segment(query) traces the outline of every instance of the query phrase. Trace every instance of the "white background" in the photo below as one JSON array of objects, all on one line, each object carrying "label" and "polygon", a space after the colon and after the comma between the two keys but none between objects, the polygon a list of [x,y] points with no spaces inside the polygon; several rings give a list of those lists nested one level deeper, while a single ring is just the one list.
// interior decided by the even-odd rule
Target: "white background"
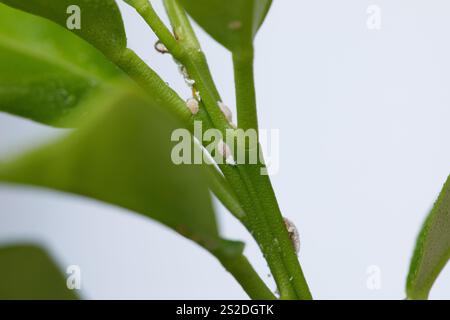
[{"label": "white background", "polygon": [[[260,122],[261,128],[281,130],[280,172],[272,179],[283,213],[296,223],[300,231],[302,244],[300,259],[315,298],[402,299],[407,271],[416,235],[424,218],[450,172],[450,89],[450,4],[444,0],[413,1],[317,0],[311,1],[275,0],[272,10],[256,41],[256,72]],[[208,253],[159,224],[134,214],[82,199],[45,192],[0,186],[0,241],[38,240],[47,246],[63,267],[72,264],[80,265],[82,272],[82,292],[86,298],[156,298],[247,298],[239,286]],[[189,93],[169,56],[160,56],[153,51],[154,36],[131,9],[121,4],[129,37],[129,44],[176,89],[187,99]],[[2,158],[55,135],[57,131],[24,120],[0,114],[0,153]],[[200,30],[199,35],[221,93],[228,104],[233,105],[234,90],[230,55]],[[248,242],[246,253],[273,289],[265,262],[246,232],[221,206],[216,205],[223,232],[227,237]],[[431,294],[431,298],[450,298],[450,267],[439,278]],[[381,31],[368,30],[366,9],[374,3],[382,9]],[[367,286],[368,268],[374,265],[381,269],[381,290],[370,290]],[[157,9],[163,13],[160,1],[154,1]]]}]

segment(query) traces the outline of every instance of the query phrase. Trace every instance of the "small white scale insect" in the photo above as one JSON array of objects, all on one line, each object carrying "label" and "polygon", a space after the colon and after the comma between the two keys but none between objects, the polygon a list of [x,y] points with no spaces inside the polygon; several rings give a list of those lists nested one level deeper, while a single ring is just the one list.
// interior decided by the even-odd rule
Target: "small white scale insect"
[{"label": "small white scale insect", "polygon": [[232,127],[235,129],[238,127],[231,121],[233,120],[233,116],[232,112],[228,106],[223,102],[222,101],[218,101],[217,104],[221,110],[227,120],[231,126]]},{"label": "small white scale insect", "polygon": [[193,98],[189,98],[186,102],[186,105],[189,110],[190,110],[193,115],[196,115],[198,113],[199,109],[199,103],[197,99]]},{"label": "small white scale insect", "polygon": [[286,218],[283,218],[285,225],[289,234],[290,239],[295,250],[298,255],[300,248],[300,238],[299,233],[294,223],[290,220]]},{"label": "small white scale insect", "polygon": [[155,43],[154,47],[156,51],[162,54],[166,54],[170,52],[169,51],[163,43],[159,40]]}]

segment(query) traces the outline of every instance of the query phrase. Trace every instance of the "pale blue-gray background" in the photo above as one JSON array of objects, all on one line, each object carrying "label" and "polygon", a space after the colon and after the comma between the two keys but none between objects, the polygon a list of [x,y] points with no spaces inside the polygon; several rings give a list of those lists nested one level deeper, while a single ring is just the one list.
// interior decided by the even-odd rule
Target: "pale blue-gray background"
[{"label": "pale blue-gray background", "polygon": [[[404,299],[404,283],[416,235],[425,216],[450,171],[450,44],[450,4],[445,0],[412,1],[320,0],[275,0],[272,10],[256,41],[256,72],[261,128],[281,130],[280,172],[272,179],[283,213],[297,224],[302,238],[301,259],[315,298]],[[0,186],[0,241],[36,239],[46,244],[63,266],[74,264],[81,266],[83,294],[89,298],[247,298],[239,286],[208,253],[159,224],[133,214],[85,200],[45,192]],[[129,33],[129,44],[187,99],[189,93],[170,58],[156,54],[153,49],[154,37],[131,9],[121,4]],[[55,130],[2,114],[0,118],[0,153],[2,158],[57,134]],[[198,33],[225,101],[232,106],[234,94],[230,55],[203,33]],[[218,204],[218,213],[224,234],[231,238],[249,241],[246,252],[262,275],[268,274],[265,263],[246,231]],[[382,30],[372,32],[366,28],[366,8],[374,3],[382,8]],[[450,298],[450,267],[439,277],[431,298]],[[368,266],[377,265],[381,271],[381,290],[369,290],[366,284]],[[160,1],[154,1],[158,11],[162,9]],[[272,279],[265,277],[272,287]]]}]

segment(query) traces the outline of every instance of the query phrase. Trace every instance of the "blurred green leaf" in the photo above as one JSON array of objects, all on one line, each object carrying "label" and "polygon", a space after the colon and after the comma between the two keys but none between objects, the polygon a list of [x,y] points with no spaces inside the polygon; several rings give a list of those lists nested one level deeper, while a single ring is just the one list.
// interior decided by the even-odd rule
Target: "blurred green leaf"
[{"label": "blurred green leaf", "polygon": [[450,176],[439,197],[423,226],[417,241],[415,251],[411,263],[407,283],[407,297],[410,299],[427,299],[432,286],[439,274],[445,266],[450,257]]},{"label": "blurred green leaf", "polygon": [[84,107],[97,110],[85,124],[69,136],[60,141],[39,149],[0,167],[0,180],[22,184],[29,184],[81,195],[119,206],[145,215],[161,222],[213,252],[226,246],[230,250],[228,243],[220,239],[205,177],[201,170],[202,166],[188,165],[174,165],[171,159],[172,144],[171,137],[173,130],[183,127],[163,110],[153,104],[132,89],[121,88],[104,94]]},{"label": "blurred green leaf", "polygon": [[41,300],[54,299],[62,300],[78,298],[74,291],[67,288],[66,283],[66,279],[53,260],[47,253],[40,248],[30,245],[10,245],[12,246],[0,247],[0,299],[37,299]]},{"label": "blurred green leaf", "polygon": [[248,47],[252,46],[253,40],[256,34],[263,22],[272,3],[272,0],[179,0],[182,4],[197,23],[217,41],[233,52],[242,51],[246,51]]},{"label": "blurred green leaf", "polygon": [[[67,30],[67,23],[69,18],[69,26],[72,22],[71,17],[74,12],[67,9],[74,5],[79,6],[81,20],[80,29],[73,29],[71,31],[83,38],[105,54],[111,61],[117,61],[126,47],[127,40],[121,14],[114,0],[0,0],[2,2],[8,5],[27,12],[44,17],[57,23]],[[16,25],[22,23],[18,19],[14,24]]]},{"label": "blurred green leaf", "polygon": [[[8,7],[0,3],[0,110],[47,124],[62,126],[71,125],[75,118],[87,116],[92,110],[82,107],[85,100],[94,99],[101,91],[112,90],[110,82],[114,78],[122,77],[122,73],[100,53],[86,42],[52,23],[43,19]],[[26,1],[21,3],[31,3]]]}]

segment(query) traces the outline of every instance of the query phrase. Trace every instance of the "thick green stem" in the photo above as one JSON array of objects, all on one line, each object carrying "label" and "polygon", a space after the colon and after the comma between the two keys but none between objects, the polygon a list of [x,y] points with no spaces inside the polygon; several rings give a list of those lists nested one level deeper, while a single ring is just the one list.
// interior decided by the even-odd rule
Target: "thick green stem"
[{"label": "thick green stem", "polygon": [[283,218],[276,199],[269,177],[265,175],[261,175],[261,169],[264,167],[260,165],[244,165],[242,169],[243,174],[253,187],[263,213],[270,228],[272,238],[270,240],[275,246],[275,250],[279,251],[282,257],[282,260],[289,276],[290,285],[293,287],[298,298],[304,300],[310,300],[312,297],[297,256],[284,223]]},{"label": "thick green stem", "polygon": [[254,49],[251,47],[246,50],[238,53],[233,53],[233,59],[235,83],[238,126],[243,129],[258,129],[257,109],[255,89],[253,64],[254,62]]},{"label": "thick green stem", "polygon": [[244,167],[240,166],[234,167],[221,166],[224,173],[230,183],[235,189],[238,196],[247,215],[242,221],[259,245],[262,252],[274,277],[282,299],[297,299],[298,297],[291,283],[291,276],[286,270],[279,247],[274,239],[272,232],[260,204],[259,196],[245,172]]}]

